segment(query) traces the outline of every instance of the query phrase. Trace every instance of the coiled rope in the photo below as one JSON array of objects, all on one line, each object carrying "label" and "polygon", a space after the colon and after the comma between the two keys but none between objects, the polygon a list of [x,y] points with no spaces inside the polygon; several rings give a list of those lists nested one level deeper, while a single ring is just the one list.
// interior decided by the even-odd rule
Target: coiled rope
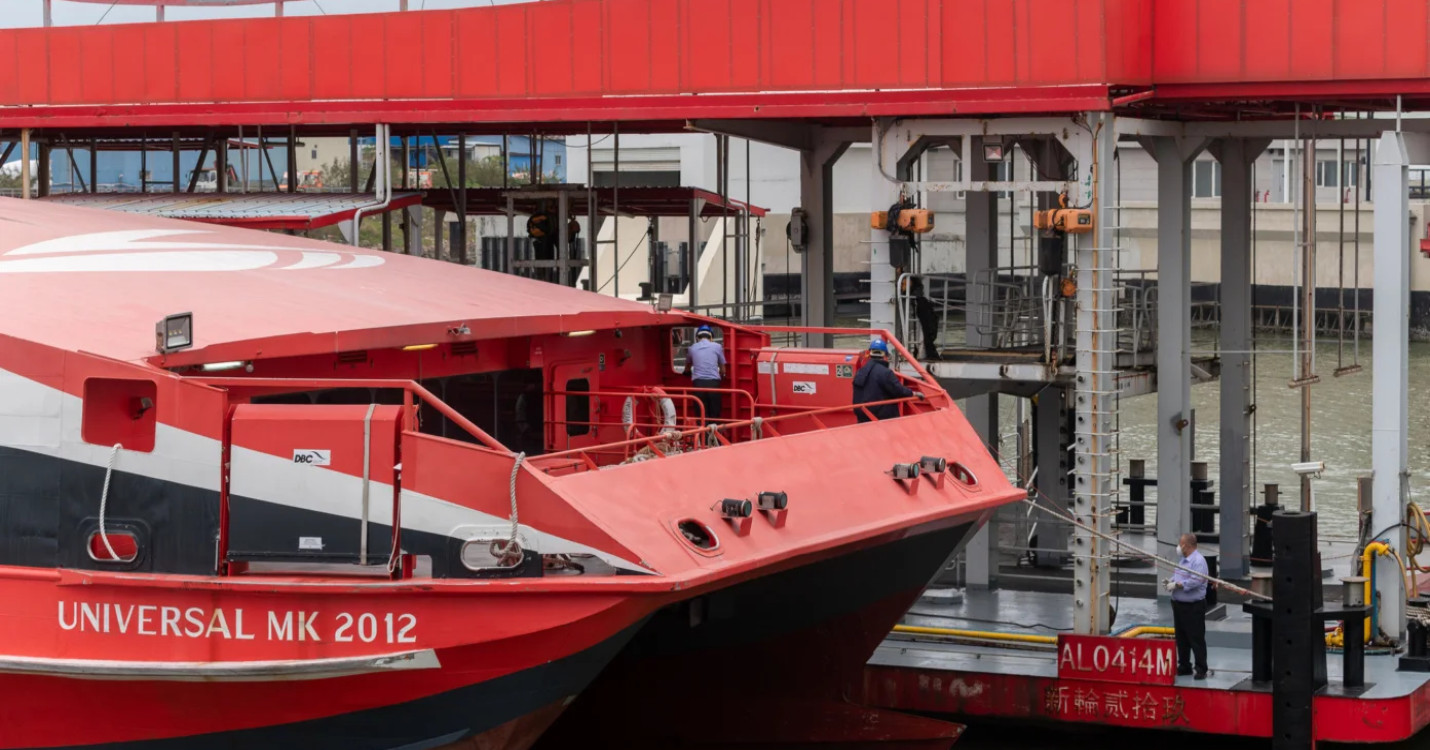
[{"label": "coiled rope", "polygon": [[101,494],[99,509],[98,528],[99,534],[105,548],[110,556],[110,561],[121,561],[120,557],[112,546],[108,538],[106,525],[107,497],[113,471],[117,456],[123,446],[117,442],[112,448],[108,461]]},{"label": "coiled rope", "polygon": [[521,559],[523,553],[518,541],[519,524],[516,482],[519,470],[525,459],[525,452],[520,452],[515,455],[512,469],[509,480],[510,514],[511,526],[509,538],[504,548],[500,551],[500,555],[504,560],[509,559],[513,560],[512,565]]},{"label": "coiled rope", "polygon": [[752,418],[751,423],[751,435],[753,440],[758,440],[762,439],[762,426],[763,418],[757,416]]}]

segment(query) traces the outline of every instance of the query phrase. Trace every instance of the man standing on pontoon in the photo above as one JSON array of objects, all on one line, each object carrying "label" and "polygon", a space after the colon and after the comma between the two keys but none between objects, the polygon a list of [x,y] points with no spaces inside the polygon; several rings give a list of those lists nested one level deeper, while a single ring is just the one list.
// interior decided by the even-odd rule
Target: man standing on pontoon
[{"label": "man standing on pontoon", "polygon": [[[1197,550],[1198,543],[1194,534],[1184,533],[1179,539],[1179,550],[1182,556],[1179,565],[1187,570],[1177,569],[1165,585],[1172,597],[1175,637],[1178,655],[1178,676],[1194,675],[1195,680],[1205,680],[1208,671],[1205,632],[1205,621],[1208,566],[1203,556]],[[1195,673],[1192,665],[1195,656]]]}]

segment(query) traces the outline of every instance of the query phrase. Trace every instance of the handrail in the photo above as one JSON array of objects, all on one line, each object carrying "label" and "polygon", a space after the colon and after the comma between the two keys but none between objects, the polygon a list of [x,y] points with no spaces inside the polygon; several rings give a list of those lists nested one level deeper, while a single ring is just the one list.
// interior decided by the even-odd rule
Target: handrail
[{"label": "handrail", "polygon": [[277,389],[281,391],[295,391],[319,388],[373,388],[403,390],[409,397],[414,395],[467,432],[486,447],[513,456],[513,452],[418,383],[410,380],[386,379],[333,379],[311,378],[224,378],[188,377],[186,381],[222,388],[246,388]]},{"label": "handrail", "polygon": [[[709,428],[705,427],[660,435],[636,438],[621,441],[543,454],[540,459],[563,458],[597,450],[608,451],[615,448],[638,445],[651,445],[658,442],[694,437],[706,432]],[[758,418],[763,426],[782,421],[810,417],[869,408],[892,404],[905,404],[919,401],[918,396],[858,404],[843,405],[786,415],[763,418]],[[755,419],[740,421],[717,426],[721,431],[753,426]]]},{"label": "handrail", "polygon": [[879,334],[885,342],[894,348],[903,359],[911,364],[921,381],[936,388],[942,393],[942,388],[938,386],[936,379],[928,373],[921,363],[906,350],[900,341],[885,329],[828,327],[770,326],[757,326],[750,329],[756,331],[774,333],[818,333],[822,334],[868,336]]}]

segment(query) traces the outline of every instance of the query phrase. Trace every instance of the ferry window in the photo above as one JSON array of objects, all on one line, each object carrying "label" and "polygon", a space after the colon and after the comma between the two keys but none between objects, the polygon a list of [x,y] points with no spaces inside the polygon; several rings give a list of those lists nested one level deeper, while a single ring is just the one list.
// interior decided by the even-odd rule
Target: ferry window
[{"label": "ferry window", "polygon": [[566,400],[566,431],[568,436],[577,436],[589,434],[591,430],[589,423],[591,418],[590,396],[569,395],[580,392],[590,392],[589,380],[585,378],[567,380],[564,390],[568,393]]},{"label": "ferry window", "polygon": [[126,531],[107,530],[102,536],[99,532],[91,533],[88,544],[88,549],[91,559],[100,562],[118,562],[125,563],[134,561],[138,554],[138,540],[133,534]]},{"label": "ferry window", "polygon": [[151,380],[129,379],[91,378],[85,381],[82,421],[82,437],[85,442],[106,446],[121,445],[125,450],[149,452],[154,448],[157,421],[155,406],[157,395],[156,384]]}]

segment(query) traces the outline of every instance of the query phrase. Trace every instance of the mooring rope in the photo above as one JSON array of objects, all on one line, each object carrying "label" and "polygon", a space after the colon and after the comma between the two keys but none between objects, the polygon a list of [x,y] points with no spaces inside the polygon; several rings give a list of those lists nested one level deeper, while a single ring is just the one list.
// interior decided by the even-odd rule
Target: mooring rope
[{"label": "mooring rope", "polygon": [[106,523],[107,499],[111,478],[118,452],[122,449],[121,444],[116,443],[112,448],[108,461],[102,489],[99,510],[98,527],[99,535],[110,557],[110,561],[118,562],[123,561],[111,545],[107,533]]}]

